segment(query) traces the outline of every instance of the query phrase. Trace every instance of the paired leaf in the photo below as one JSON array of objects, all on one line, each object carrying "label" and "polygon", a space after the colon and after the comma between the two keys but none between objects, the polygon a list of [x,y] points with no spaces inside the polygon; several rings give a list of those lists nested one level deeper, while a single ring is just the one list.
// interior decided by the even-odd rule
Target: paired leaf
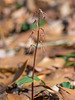
[{"label": "paired leaf", "polygon": [[16,82],[17,85],[21,85],[27,83],[32,83],[33,82],[32,78],[31,78],[28,76],[24,76],[22,79]]},{"label": "paired leaf", "polygon": [[39,81],[41,81],[41,79],[39,79],[35,74],[34,76],[34,80]]},{"label": "paired leaf", "polygon": [[[33,79],[32,78],[28,76],[24,76],[24,77],[15,83],[18,85],[22,85],[26,83],[32,83],[33,81]],[[39,81],[40,81],[45,85],[46,85],[44,81],[40,79],[35,75],[34,76],[34,80]]]},{"label": "paired leaf", "polygon": [[34,80],[39,81],[40,81],[45,85],[46,85],[44,81],[40,79],[35,75],[34,76]]}]

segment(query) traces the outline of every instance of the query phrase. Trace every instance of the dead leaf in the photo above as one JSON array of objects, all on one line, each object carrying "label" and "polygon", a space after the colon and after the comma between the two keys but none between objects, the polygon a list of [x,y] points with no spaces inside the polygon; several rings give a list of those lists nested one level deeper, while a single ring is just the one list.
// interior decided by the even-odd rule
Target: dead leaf
[{"label": "dead leaf", "polygon": [[18,65],[24,63],[26,59],[27,60],[28,58],[28,61],[31,56],[27,56],[21,55],[20,56],[8,57],[4,58],[0,60],[0,69],[6,70],[7,71],[8,70],[12,72],[16,72],[18,69]]},{"label": "dead leaf", "polygon": [[64,59],[60,58],[55,58],[53,59],[46,57],[37,65],[36,70],[42,69],[41,70],[45,69],[49,69],[55,71],[57,69],[55,68],[60,68],[64,67],[65,61]]},{"label": "dead leaf", "polygon": [[25,62],[22,66],[17,72],[17,73],[13,75],[8,78],[5,79],[1,81],[2,85],[2,87],[0,87],[0,93],[4,91],[7,87],[8,85],[16,81],[22,74],[23,73],[27,63],[27,61],[25,61]]},{"label": "dead leaf", "polygon": [[12,15],[11,15],[13,19],[14,19],[18,18],[22,16],[26,13],[26,10],[23,6],[21,9],[19,9],[12,13]]},{"label": "dead leaf", "polygon": [[51,80],[48,79],[48,81],[46,81],[46,84],[50,87],[52,87],[58,84],[60,84],[65,81],[68,81],[68,79],[64,78],[57,78],[59,79]]},{"label": "dead leaf", "polygon": [[1,94],[0,95],[0,100],[8,100],[7,93],[5,92]]},{"label": "dead leaf", "polygon": [[14,4],[12,3],[16,2],[16,0],[10,1],[12,0],[3,0],[6,5],[10,4]]},{"label": "dead leaf", "polygon": [[34,10],[35,12],[36,8],[35,1],[33,0],[27,0],[27,6],[29,10],[33,12]]},{"label": "dead leaf", "polygon": [[73,96],[75,96],[75,89],[70,89],[62,87],[60,88],[64,90]]},{"label": "dead leaf", "polygon": [[75,77],[73,78],[73,74],[71,73],[74,73],[74,69],[71,67],[67,68],[66,68],[58,70],[55,71],[48,76],[46,76],[45,80],[45,84],[46,82],[47,86],[52,87],[58,84],[60,84],[65,81],[65,82],[68,81],[70,82],[71,81],[67,78],[66,77],[72,78],[75,79]]},{"label": "dead leaf", "polygon": [[63,3],[64,4],[60,7],[59,11],[60,9],[60,13],[62,17],[66,17],[67,16],[71,13],[72,9],[71,10],[70,2],[67,2]]},{"label": "dead leaf", "polygon": [[75,96],[70,94],[66,91],[64,89],[60,88],[60,92],[64,100],[75,100]]},{"label": "dead leaf", "polygon": [[9,100],[30,100],[26,95],[22,94],[21,95],[15,94],[9,94],[7,95],[8,99]]}]

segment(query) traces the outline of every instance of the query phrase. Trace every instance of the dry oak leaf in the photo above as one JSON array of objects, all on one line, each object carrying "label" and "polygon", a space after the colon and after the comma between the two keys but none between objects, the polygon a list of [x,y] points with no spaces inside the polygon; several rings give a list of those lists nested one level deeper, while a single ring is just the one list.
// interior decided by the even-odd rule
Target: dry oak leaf
[{"label": "dry oak leaf", "polygon": [[17,73],[13,75],[8,78],[7,78],[3,80],[1,80],[2,87],[0,87],[0,93],[2,93],[7,87],[9,85],[12,83],[13,83],[22,75],[25,70],[24,70],[26,66],[27,62],[28,61],[25,61],[21,68],[16,72]]},{"label": "dry oak leaf", "polygon": [[[63,98],[63,100],[75,100],[75,94],[73,92],[74,90],[73,91],[70,89],[69,91],[72,92],[72,94],[69,93],[68,91],[65,90],[65,88],[60,88],[60,92]],[[67,88],[66,89],[67,89]],[[70,90],[71,90],[71,91]],[[73,95],[72,95],[73,94]]]},{"label": "dry oak leaf", "polygon": [[[25,60],[29,59],[28,60],[33,59],[31,61],[34,59],[30,58],[33,56],[18,55],[20,56],[9,57],[5,57],[7,58],[0,59],[0,69],[6,70],[7,72],[7,70],[12,72],[16,72],[20,66],[21,63],[22,65],[25,61]],[[18,65],[19,65],[19,66],[18,67]]]},{"label": "dry oak leaf", "polygon": [[54,71],[57,69],[55,68],[60,68],[64,67],[65,61],[64,59],[60,58],[57,57],[53,59],[46,57],[37,65],[36,70],[40,70],[41,71],[45,69],[50,69]]},{"label": "dry oak leaf", "polygon": [[8,99],[9,100],[30,100],[28,97],[23,94],[20,95],[16,94],[9,94],[7,95]]},{"label": "dry oak leaf", "polygon": [[70,89],[62,87],[60,88],[64,90],[73,96],[75,96],[75,89]]}]

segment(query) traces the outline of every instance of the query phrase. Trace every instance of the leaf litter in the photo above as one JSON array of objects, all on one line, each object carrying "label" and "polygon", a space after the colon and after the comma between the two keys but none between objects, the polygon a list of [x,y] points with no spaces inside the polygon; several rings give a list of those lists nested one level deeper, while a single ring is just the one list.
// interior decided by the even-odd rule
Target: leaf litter
[{"label": "leaf litter", "polygon": [[[34,27],[33,21],[37,18],[33,18],[33,13],[40,8],[41,9],[47,14],[45,20],[41,20],[40,23],[41,28],[40,31],[40,35],[41,37],[39,42],[36,60],[35,74],[34,89],[34,100],[74,100],[75,98],[75,89],[66,88],[67,86],[71,86],[74,87],[75,85],[75,22],[75,12],[74,14],[75,8],[75,4],[74,0],[61,0],[57,0],[57,3],[56,0],[20,0],[12,0],[14,1],[8,0],[1,0],[0,3],[0,100],[31,100],[31,84],[32,80],[30,81],[32,74],[33,64],[33,60],[34,48],[36,44],[37,36],[36,38],[37,31],[37,27]],[[20,79],[25,79],[23,83],[25,82],[26,83],[20,86],[19,85],[19,80],[22,80]],[[66,86],[62,85],[60,85],[64,83],[70,83]],[[31,34],[33,29],[33,35]],[[24,78],[27,77],[27,79]],[[27,81],[28,78],[28,83]]]}]

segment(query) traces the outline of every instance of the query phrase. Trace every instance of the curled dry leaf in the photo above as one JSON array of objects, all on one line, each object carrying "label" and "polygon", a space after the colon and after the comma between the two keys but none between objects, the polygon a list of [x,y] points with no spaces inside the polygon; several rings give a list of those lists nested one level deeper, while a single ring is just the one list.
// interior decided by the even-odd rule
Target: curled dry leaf
[{"label": "curled dry leaf", "polygon": [[67,82],[66,81],[70,82],[71,81],[67,78],[66,77],[72,78],[71,77],[73,78],[73,74],[71,73],[74,73],[74,68],[72,67],[68,67],[70,68],[66,68],[57,70],[49,75],[50,76],[46,76],[45,81],[46,85],[50,87],[54,87],[55,85],[60,84],[63,82]]},{"label": "curled dry leaf", "polygon": [[57,69],[55,68],[60,68],[64,67],[65,61],[64,59],[60,58],[55,58],[53,59],[46,57],[37,65],[36,70],[38,70],[42,71],[44,69],[49,69],[55,71]]},{"label": "curled dry leaf", "polygon": [[22,74],[25,70],[24,70],[26,66],[27,62],[28,61],[25,61],[21,68],[16,72],[17,73],[13,75],[8,78],[5,79],[1,81],[2,87],[0,87],[0,93],[4,91],[7,87],[8,85],[16,81]]},{"label": "curled dry leaf", "polygon": [[58,88],[60,88],[67,92],[73,96],[75,96],[75,89],[70,89],[58,86],[60,87]]},{"label": "curled dry leaf", "polygon": [[[40,93],[45,90],[45,88],[39,85],[37,86],[35,86],[34,89],[34,95],[35,97]],[[29,92],[24,94],[31,98],[31,91],[27,91]],[[29,89],[30,89],[30,88],[29,87]]]},{"label": "curled dry leaf", "polygon": [[[61,87],[60,90],[60,92],[64,100],[75,100],[75,92],[74,95],[71,95],[68,91],[64,90],[66,89]],[[74,91],[69,91],[72,92]],[[71,90],[71,89],[70,88],[70,90]]]},{"label": "curled dry leaf", "polygon": [[[26,61],[25,60],[29,59],[28,60],[33,56],[29,56],[21,55],[20,56],[8,57],[4,58],[0,60],[0,67],[1,71],[2,69],[6,71],[9,70],[7,71],[16,72],[17,71],[21,64],[22,64]],[[18,67],[18,65],[19,65],[19,66]]]}]

